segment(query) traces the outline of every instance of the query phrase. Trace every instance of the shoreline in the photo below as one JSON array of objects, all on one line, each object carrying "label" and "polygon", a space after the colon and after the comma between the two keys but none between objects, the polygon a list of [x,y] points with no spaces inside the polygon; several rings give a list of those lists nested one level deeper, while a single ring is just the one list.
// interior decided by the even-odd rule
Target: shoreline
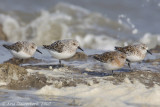
[{"label": "shoreline", "polygon": [[[37,104],[43,101],[45,103],[50,101],[49,107],[52,107],[52,105],[57,104],[57,106],[82,106],[86,107],[90,106],[94,107],[95,105],[104,106],[109,106],[111,105],[116,107],[117,105],[125,107],[132,106],[160,106],[160,97],[159,93],[160,85],[160,78],[159,67],[160,63],[159,54],[153,54],[156,56],[147,56],[145,60],[140,63],[136,63],[132,64],[133,68],[131,71],[127,65],[123,68],[114,72],[112,76],[110,71],[106,71],[100,64],[96,62],[88,56],[78,52],[73,58],[63,61],[64,65],[63,67],[59,67],[57,64],[58,61],[53,59],[45,60],[43,58],[37,57],[26,60],[22,63],[18,60],[13,58],[6,61],[0,65],[0,92],[5,94],[1,94],[0,96],[6,99],[1,103],[16,103],[15,99],[10,100],[10,97],[12,97],[13,93],[22,93],[22,98],[17,94],[13,96],[20,98],[24,103],[32,103],[36,102],[31,99],[36,97]],[[28,100],[24,101],[24,97],[25,95]],[[9,97],[4,97],[7,95]]]}]

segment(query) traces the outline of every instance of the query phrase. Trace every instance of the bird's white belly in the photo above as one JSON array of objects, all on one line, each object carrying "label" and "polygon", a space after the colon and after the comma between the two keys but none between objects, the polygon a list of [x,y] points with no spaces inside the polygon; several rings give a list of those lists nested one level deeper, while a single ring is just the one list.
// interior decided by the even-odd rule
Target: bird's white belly
[{"label": "bird's white belly", "polygon": [[65,59],[70,58],[75,55],[76,52],[66,52],[66,51],[61,53],[54,51],[49,51],[51,55],[55,58],[60,59]]},{"label": "bird's white belly", "polygon": [[114,64],[108,63],[103,63],[103,67],[104,66],[106,70],[116,70],[121,68],[122,67]]},{"label": "bird's white belly", "polygon": [[22,51],[18,52],[12,50],[11,53],[15,58],[24,59],[30,58],[32,56]]},{"label": "bird's white belly", "polygon": [[131,62],[135,62],[143,60],[144,58],[140,56],[136,55],[129,55],[131,56],[127,56],[127,59],[131,61]]}]

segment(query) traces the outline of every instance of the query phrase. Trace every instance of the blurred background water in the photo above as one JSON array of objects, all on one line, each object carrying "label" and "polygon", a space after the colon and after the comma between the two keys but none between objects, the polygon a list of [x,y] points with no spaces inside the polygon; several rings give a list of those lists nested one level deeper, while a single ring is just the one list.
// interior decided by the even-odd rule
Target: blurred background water
[{"label": "blurred background water", "polygon": [[[155,46],[160,45],[160,32],[159,28],[160,22],[160,0],[0,0],[0,39],[2,35],[6,36],[5,40],[9,42],[16,42],[22,40],[26,40],[35,42],[39,46],[52,43],[57,40],[71,38],[76,39],[79,41],[82,48],[85,48],[85,52],[89,55],[93,53],[101,53],[107,50],[113,50],[115,46],[122,46],[133,43],[138,42],[146,43],[150,48],[154,48]],[[11,90],[1,89],[0,92],[0,105],[7,104],[11,104],[15,102],[36,102],[39,104],[46,101],[51,101],[52,104],[56,106],[69,106],[70,102],[75,101],[75,98],[87,98],[80,95],[84,95],[88,92],[92,92],[88,94],[89,98],[85,103],[96,102],[99,104],[110,105],[115,104],[126,106],[131,105],[146,104],[144,101],[149,102],[153,101],[153,105],[155,105],[154,101],[159,103],[159,97],[157,93],[160,88],[156,86],[153,90],[147,90],[141,86],[141,90],[139,86],[132,83],[124,82],[128,85],[118,85],[116,88],[109,83],[109,85],[105,80],[96,87],[99,89],[95,89],[94,84],[90,86],[82,86],[77,83],[77,87],[56,88],[52,86],[45,85],[47,86],[39,90],[44,94],[49,93],[49,95],[53,94],[53,96],[42,96],[42,98],[34,94],[36,90],[14,90],[16,91]],[[98,63],[94,64],[91,60],[83,62],[63,61],[63,63],[81,68],[91,68],[98,71],[102,66],[92,67]],[[0,54],[1,58],[0,63],[1,63],[13,57],[6,49],[4,49],[1,45],[7,42],[0,40],[0,46],[1,53]],[[132,65],[136,68],[140,68],[143,70],[159,71],[159,65],[154,66],[149,63],[140,63],[142,64]],[[43,54],[36,54],[34,57],[38,59],[42,59],[47,61],[52,64],[57,64],[57,60],[51,58],[50,54],[42,50]],[[158,55],[154,54],[149,56],[147,55],[146,59],[155,59],[159,58],[159,53]],[[73,75],[64,72],[64,76],[69,78]],[[51,71],[45,71],[46,75],[52,73]],[[0,85],[4,85],[7,84],[0,81]],[[87,76],[86,82],[90,82],[90,80]],[[102,103],[100,102],[99,98],[102,98]],[[52,74],[52,76],[57,76],[57,74]],[[130,88],[130,84],[134,88],[132,89]],[[121,97],[119,97],[119,93],[122,93]],[[78,74],[78,76],[83,76],[82,74]],[[91,96],[95,94],[95,98]],[[133,101],[133,104],[128,104],[131,102]],[[122,97],[126,99],[124,100],[121,99]],[[102,92],[104,95],[100,96]],[[94,98],[96,100],[89,100]],[[113,101],[114,98],[117,102]],[[54,70],[53,73],[57,73]],[[97,80],[101,80],[99,77]],[[86,88],[86,91],[82,90]],[[134,90],[131,93],[130,90]],[[143,91],[140,94],[139,91]],[[110,94],[106,94],[107,91]],[[128,95],[127,99],[125,96]],[[63,73],[58,71],[57,71],[59,73]],[[135,90],[135,86],[137,87]],[[55,96],[59,96],[56,98]],[[56,94],[59,93],[60,95]],[[154,100],[147,100],[152,99]]]},{"label": "blurred background water", "polygon": [[75,0],[11,0],[0,0],[0,23],[4,32],[7,36],[9,42],[15,42],[19,40],[29,40],[34,42],[40,46],[43,44],[49,44],[57,40],[61,39],[72,38],[77,39],[80,43],[82,47],[94,49],[109,50],[113,50],[115,45],[126,45],[129,43],[138,42],[142,42],[147,44],[151,48],[155,47],[156,45],[160,44],[160,32],[159,27],[160,23],[159,19],[160,19],[160,0],[118,0],[82,0],[77,1]]}]

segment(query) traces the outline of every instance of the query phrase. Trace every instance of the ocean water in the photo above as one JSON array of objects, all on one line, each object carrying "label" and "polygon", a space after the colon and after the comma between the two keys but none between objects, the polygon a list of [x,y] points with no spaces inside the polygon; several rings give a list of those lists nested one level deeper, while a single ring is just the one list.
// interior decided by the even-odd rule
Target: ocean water
[{"label": "ocean water", "polygon": [[0,0],[0,22],[3,26],[3,30],[7,36],[10,42],[15,42],[19,40],[29,40],[34,42],[40,46],[43,44],[49,44],[57,40],[61,39],[72,38],[77,39],[80,43],[82,47],[91,49],[112,50],[114,49],[114,46],[119,45],[123,46],[124,45],[131,44],[134,42],[142,42],[147,44],[151,48],[155,47],[158,44],[160,44],[160,35],[159,27],[160,23],[159,21],[160,17],[159,12],[160,8],[160,4],[158,0],[136,0],[132,1],[124,0],[119,1],[115,0],[98,0],[100,1],[92,0],[83,0],[79,1],[71,0],[53,0],[55,1],[47,0],[38,0],[40,1],[32,0],[23,1],[19,0]]},{"label": "ocean water", "polygon": [[[160,19],[160,0],[85,0],[11,0],[0,0],[0,23],[3,27],[4,32],[8,38],[8,42],[12,43],[21,40],[27,40],[35,42],[43,53],[43,55],[36,53],[34,57],[45,61],[37,64],[45,65],[50,64],[58,64],[58,61],[50,56],[51,55],[40,47],[45,44],[49,44],[60,39],[72,38],[78,40],[80,44],[84,49],[86,54],[90,55],[94,53],[101,53],[110,50],[114,50],[114,46],[123,46],[137,42],[146,43],[150,48],[154,48],[155,46],[160,45],[160,32],[159,27],[160,23],[159,19]],[[11,90],[0,88],[0,106],[15,106],[36,107],[40,106],[53,107],[71,107],[76,106],[95,107],[100,106],[98,107],[110,106],[115,107],[119,104],[119,107],[139,107],[144,106],[153,107],[160,106],[160,96],[159,91],[160,87],[156,85],[152,88],[148,89],[137,80],[130,81],[127,77],[122,84],[115,85],[111,82],[106,80],[107,76],[102,77],[96,76],[89,76],[85,74],[78,74],[76,73],[70,74],[71,71],[67,71],[59,69],[53,70],[35,70],[27,69],[27,71],[32,73],[35,72],[46,75],[48,77],[59,78],[63,77],[70,78],[84,78],[85,82],[90,85],[78,84],[75,88],[74,86],[57,88],[55,85],[61,86],[62,85],[61,81],[50,81],[54,84],[45,86],[40,89],[20,90]],[[100,63],[89,60],[87,61],[63,61],[64,64],[81,69],[88,69],[92,71],[97,71],[102,70],[100,66],[96,67]],[[150,63],[132,64],[136,68],[141,68],[141,70],[149,70],[159,72],[159,65],[151,65]],[[1,45],[7,42],[0,41],[0,64],[9,59],[13,56],[5,49]],[[160,58],[159,54],[154,53],[153,55],[147,55],[145,59],[156,59]],[[6,83],[0,80],[0,86],[6,85]],[[126,65],[123,70],[129,70]],[[94,84],[95,79],[100,83]],[[122,71],[120,69],[116,72]],[[27,63],[22,66],[28,65]]]}]

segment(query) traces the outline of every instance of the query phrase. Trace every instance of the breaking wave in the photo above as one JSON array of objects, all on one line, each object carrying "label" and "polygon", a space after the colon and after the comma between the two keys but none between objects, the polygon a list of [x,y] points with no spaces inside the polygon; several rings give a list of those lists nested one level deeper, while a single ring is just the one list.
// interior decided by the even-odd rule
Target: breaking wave
[{"label": "breaking wave", "polygon": [[10,42],[15,42],[21,40],[27,40],[35,42],[36,44],[40,46],[43,44],[49,44],[57,40],[70,38],[77,39],[82,47],[94,49],[111,50],[113,50],[115,45],[123,45],[134,42],[142,42],[147,44],[151,49],[160,43],[160,35],[153,35],[149,33],[144,34],[140,37],[140,31],[139,31],[128,17],[120,14],[117,21],[104,16],[101,14],[96,12],[92,12],[84,8],[69,4],[65,3],[59,3],[56,5],[51,9],[49,10],[43,10],[39,13],[37,13],[37,16],[32,18],[32,20],[28,22],[26,22],[25,18],[24,20],[22,15],[16,16],[3,13],[0,14],[0,24],[2,24],[4,33],[6,34]]}]

